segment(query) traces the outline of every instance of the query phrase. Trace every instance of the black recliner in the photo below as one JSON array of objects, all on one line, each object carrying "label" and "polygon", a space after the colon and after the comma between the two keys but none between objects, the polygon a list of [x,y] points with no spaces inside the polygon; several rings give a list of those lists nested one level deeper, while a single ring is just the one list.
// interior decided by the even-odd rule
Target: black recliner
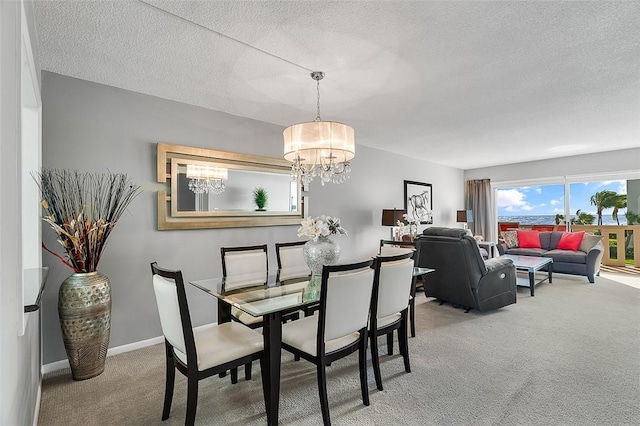
[{"label": "black recliner", "polygon": [[431,227],[424,230],[415,243],[420,248],[418,266],[435,269],[436,271],[423,276],[425,295],[469,310],[474,309],[481,311],[493,310],[516,302],[516,271],[512,261],[508,259],[498,258],[483,260],[475,240],[462,229],[454,228]]}]

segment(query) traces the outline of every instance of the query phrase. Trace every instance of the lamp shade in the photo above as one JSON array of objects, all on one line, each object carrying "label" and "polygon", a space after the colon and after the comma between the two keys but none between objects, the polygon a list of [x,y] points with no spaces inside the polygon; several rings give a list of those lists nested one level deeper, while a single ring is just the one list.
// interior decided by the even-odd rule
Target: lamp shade
[{"label": "lamp shade", "polygon": [[398,209],[383,209],[382,214],[382,226],[396,226],[398,221],[403,221],[403,215],[406,214],[406,210]]},{"label": "lamp shade", "polygon": [[338,122],[328,121],[315,121],[291,125],[283,131],[284,141],[284,159],[293,162],[299,160],[301,164],[313,165],[331,162],[347,162],[354,158],[355,152],[354,132],[353,128]]},{"label": "lamp shade", "polygon": [[474,222],[473,215],[473,211],[471,210],[458,210],[457,213],[457,222],[471,223]]}]

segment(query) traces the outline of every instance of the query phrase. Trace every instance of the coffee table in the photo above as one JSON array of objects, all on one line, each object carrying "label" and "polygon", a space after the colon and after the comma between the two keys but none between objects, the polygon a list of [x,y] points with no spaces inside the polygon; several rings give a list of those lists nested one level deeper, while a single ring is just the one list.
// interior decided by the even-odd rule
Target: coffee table
[{"label": "coffee table", "polygon": [[[548,283],[552,283],[553,262],[553,258],[531,256],[509,255],[503,255],[500,257],[504,258],[511,259],[515,266],[516,270],[520,271],[524,271],[528,273],[528,279],[519,277],[517,279],[517,286],[526,287],[530,287],[530,295],[534,297],[534,291],[535,285],[543,282],[548,279]],[[536,281],[536,272],[541,270],[543,266],[548,266],[547,271],[547,276],[541,279]]]}]

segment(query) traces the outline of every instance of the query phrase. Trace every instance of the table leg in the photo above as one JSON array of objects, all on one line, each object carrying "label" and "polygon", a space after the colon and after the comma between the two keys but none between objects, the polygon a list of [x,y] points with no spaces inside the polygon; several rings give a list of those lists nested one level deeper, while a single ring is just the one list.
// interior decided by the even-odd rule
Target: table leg
[{"label": "table leg", "polygon": [[533,298],[534,295],[535,279],[535,272],[533,271],[529,271],[529,280],[530,290],[530,294]]},{"label": "table leg", "polygon": [[263,316],[263,328],[265,367],[268,369],[267,382],[263,384],[266,392],[266,401],[267,421],[268,425],[278,425],[279,408],[280,376],[282,326],[280,313],[276,312]]},{"label": "table leg", "polygon": [[[220,324],[231,321],[231,305],[227,303],[222,300],[218,299],[218,324]],[[225,377],[227,373],[223,372],[218,375],[221,378]]]},{"label": "table leg", "polygon": [[553,264],[554,263],[549,263],[548,266],[548,282],[551,283],[552,283]]}]

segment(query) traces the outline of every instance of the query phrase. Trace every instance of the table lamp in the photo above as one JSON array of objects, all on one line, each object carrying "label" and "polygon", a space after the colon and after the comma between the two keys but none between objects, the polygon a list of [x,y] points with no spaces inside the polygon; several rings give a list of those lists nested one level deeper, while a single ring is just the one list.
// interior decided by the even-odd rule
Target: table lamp
[{"label": "table lamp", "polygon": [[383,209],[382,214],[382,219],[381,224],[384,226],[391,226],[391,235],[390,239],[395,241],[399,239],[399,236],[397,234],[397,225],[398,221],[403,222],[403,217],[406,213],[406,210],[400,209]]},{"label": "table lamp", "polygon": [[457,213],[457,222],[462,222],[465,230],[467,229],[467,224],[469,223],[473,223],[474,219],[473,218],[473,211],[471,210],[458,210]]}]

